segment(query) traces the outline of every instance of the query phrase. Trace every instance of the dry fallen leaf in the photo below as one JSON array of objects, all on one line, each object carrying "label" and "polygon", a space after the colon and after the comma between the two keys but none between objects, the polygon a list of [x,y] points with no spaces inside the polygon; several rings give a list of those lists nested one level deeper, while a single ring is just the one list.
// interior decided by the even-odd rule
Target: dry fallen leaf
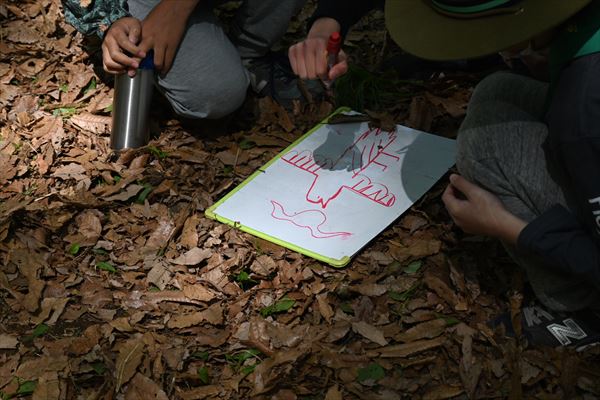
[{"label": "dry fallen leaf", "polygon": [[381,330],[363,321],[357,322],[352,322],[352,329],[364,337],[382,346],[386,346],[388,343],[383,334]]},{"label": "dry fallen leaf", "polygon": [[114,372],[116,380],[115,392],[119,392],[122,386],[128,382],[133,377],[142,361],[144,354],[144,343],[137,338],[133,338],[120,345]]},{"label": "dry fallen leaf", "polygon": [[0,349],[16,349],[18,344],[19,343],[17,338],[6,334],[0,334]]},{"label": "dry fallen leaf", "polygon": [[212,250],[208,249],[202,249],[195,247],[190,250],[175,259],[169,261],[174,264],[181,265],[196,265],[205,260],[209,258],[213,254]]}]

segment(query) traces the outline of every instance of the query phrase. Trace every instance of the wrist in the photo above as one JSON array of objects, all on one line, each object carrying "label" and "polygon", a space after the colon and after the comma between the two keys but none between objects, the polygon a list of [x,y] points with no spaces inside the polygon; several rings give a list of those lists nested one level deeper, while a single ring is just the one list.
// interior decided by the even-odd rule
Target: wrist
[{"label": "wrist", "polygon": [[516,245],[519,236],[521,232],[525,227],[527,223],[518,217],[506,210],[504,210],[499,220],[498,229],[495,235],[496,237],[507,244]]},{"label": "wrist", "polygon": [[170,13],[177,15],[181,18],[187,20],[194,10],[200,1],[201,0],[163,0],[158,4],[162,7],[164,7],[163,10],[166,10]]},{"label": "wrist", "polygon": [[332,18],[327,17],[323,17],[316,20],[312,25],[306,38],[312,38],[321,37],[328,38],[332,33],[340,31],[341,27],[338,21]]}]

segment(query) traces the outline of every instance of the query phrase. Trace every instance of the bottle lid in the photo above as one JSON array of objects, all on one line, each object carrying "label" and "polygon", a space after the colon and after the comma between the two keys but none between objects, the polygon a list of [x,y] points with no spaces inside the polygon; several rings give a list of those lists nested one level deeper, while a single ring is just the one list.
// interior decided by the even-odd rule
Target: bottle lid
[{"label": "bottle lid", "polygon": [[146,57],[141,61],[139,65],[139,69],[153,69],[155,68],[153,58],[154,54],[153,50],[149,50],[147,53]]}]

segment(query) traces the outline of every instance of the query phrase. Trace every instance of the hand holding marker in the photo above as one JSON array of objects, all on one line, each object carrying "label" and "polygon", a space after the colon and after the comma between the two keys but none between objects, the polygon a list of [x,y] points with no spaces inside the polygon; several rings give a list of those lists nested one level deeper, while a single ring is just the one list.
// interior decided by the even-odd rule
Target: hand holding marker
[{"label": "hand holding marker", "polygon": [[333,80],[347,72],[348,66],[346,59],[346,55],[341,47],[342,38],[339,32],[339,25],[333,29],[327,24],[320,23],[321,19],[314,23],[306,39],[291,46],[288,52],[290,63],[294,72],[302,79],[319,79],[324,82]]}]

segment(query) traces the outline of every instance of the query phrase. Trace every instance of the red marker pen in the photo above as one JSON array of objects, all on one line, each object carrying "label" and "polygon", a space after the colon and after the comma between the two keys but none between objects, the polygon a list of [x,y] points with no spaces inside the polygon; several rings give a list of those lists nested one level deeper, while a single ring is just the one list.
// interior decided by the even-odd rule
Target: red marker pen
[{"label": "red marker pen", "polygon": [[[338,56],[341,46],[341,36],[339,32],[333,32],[330,36],[327,45],[327,58],[328,72],[338,61]],[[333,82],[328,79],[324,80],[325,85],[329,90],[329,88]]]}]

